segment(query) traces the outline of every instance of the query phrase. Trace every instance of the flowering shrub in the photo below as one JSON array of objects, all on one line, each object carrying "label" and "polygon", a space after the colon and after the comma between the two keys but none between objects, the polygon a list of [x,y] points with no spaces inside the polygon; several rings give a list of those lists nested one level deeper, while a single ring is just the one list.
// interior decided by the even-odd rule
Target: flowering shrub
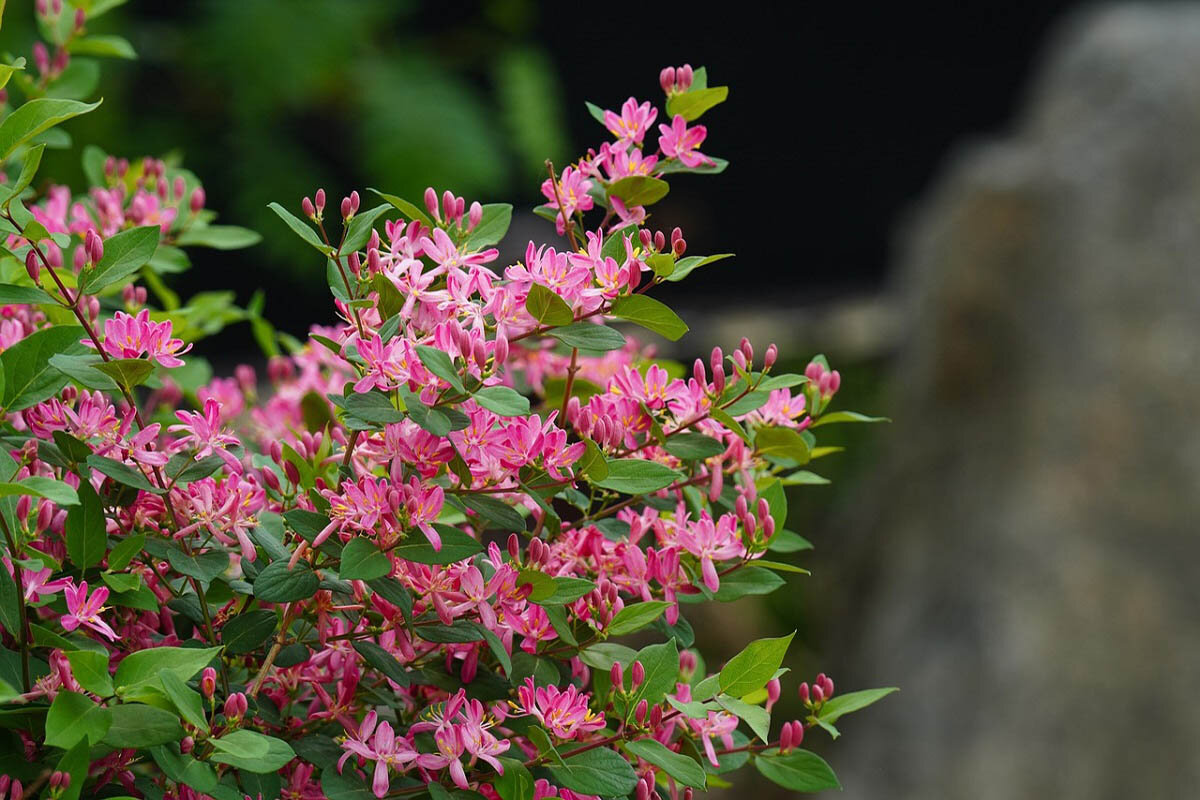
[{"label": "flowering shrub", "polygon": [[[277,333],[261,316],[261,298],[240,310],[226,293],[178,299],[162,277],[188,267],[186,247],[245,247],[256,234],[214,223],[198,180],[177,165],[149,158],[129,162],[86,148],[87,194],[31,189],[44,147],[70,142],[55,125],[97,107],[70,97],[81,54],[129,55],[124,39],[88,36],[86,24],[115,3],[38,3],[39,22],[53,49],[35,48],[37,77],[5,66],[27,100],[0,120],[0,155],[10,166],[1,193],[0,332],[0,512],[5,568],[0,571],[0,797],[305,798],[420,797],[550,798],[690,796],[747,764],[792,791],[814,791],[838,785],[827,763],[799,745],[814,726],[836,737],[836,720],[886,695],[887,689],[838,694],[825,674],[799,686],[805,718],[772,724],[791,635],[755,641],[723,665],[707,664],[684,612],[691,605],[769,593],[800,568],[781,559],[810,545],[786,528],[785,487],[822,480],[803,467],[834,449],[817,444],[821,426],[872,419],[831,407],[841,379],[820,356],[801,374],[776,374],[774,344],[757,355],[749,342],[683,369],[608,323],[629,322],[675,341],[688,327],[652,290],[726,257],[690,255],[684,235],[647,228],[647,208],[668,194],[666,175],[723,171],[697,119],[728,93],[688,66],[662,71],[665,109],[630,98],[618,113],[590,107],[613,138],[560,172],[549,164],[539,214],[554,222],[562,241],[528,246],[521,264],[495,264],[513,209],[428,190],[420,206],[383,192],[369,210],[354,191],[333,212],[320,189],[294,213],[273,203],[276,214],[319,254],[340,321],[313,329],[307,343]],[[219,379],[190,350],[195,339],[244,319],[269,355],[267,392],[248,366]]]}]

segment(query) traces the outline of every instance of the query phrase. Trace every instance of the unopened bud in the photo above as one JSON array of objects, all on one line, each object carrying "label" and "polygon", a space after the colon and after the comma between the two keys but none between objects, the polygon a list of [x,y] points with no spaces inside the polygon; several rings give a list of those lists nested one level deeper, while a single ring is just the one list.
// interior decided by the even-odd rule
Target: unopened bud
[{"label": "unopened bud", "polygon": [[614,662],[610,670],[610,678],[613,686],[619,691],[624,691],[624,678],[622,666],[619,662],[614,661]]},{"label": "unopened bud", "polygon": [[642,726],[645,722],[649,711],[648,701],[644,698],[638,702],[635,708],[635,718],[638,724]]},{"label": "unopened bud", "polygon": [[685,92],[689,90],[693,82],[694,74],[693,68],[688,63],[677,70],[676,77],[676,83],[677,89],[681,92]]},{"label": "unopened bud", "polygon": [[318,215],[322,214],[326,205],[326,193],[323,188],[319,188],[314,194],[315,207]]},{"label": "unopened bud", "polygon": [[36,285],[39,281],[41,265],[38,258],[35,249],[31,248],[27,254],[25,260],[25,266],[28,274]]},{"label": "unopened bud", "polygon": [[82,30],[86,21],[86,12],[81,8],[77,8],[75,13],[74,22],[74,27],[76,31]]},{"label": "unopened bud", "polygon": [[349,197],[344,197],[341,202],[340,209],[342,217],[347,220],[353,216],[352,204]]},{"label": "unopened bud", "polygon": [[771,368],[777,360],[778,351],[775,343],[770,343],[765,352],[763,362],[763,369],[766,370]]},{"label": "unopened bud", "polygon": [[427,187],[424,194],[424,202],[427,210],[433,219],[440,222],[437,195],[433,187]]},{"label": "unopened bud", "polygon": [[660,84],[665,94],[671,95],[675,87],[676,79],[676,71],[674,67],[666,67],[660,71]]},{"label": "unopened bud", "polygon": [[776,678],[772,678],[766,685],[767,693],[766,708],[769,712],[771,707],[778,701],[781,695],[781,686],[780,681]]},{"label": "unopened bud", "polygon": [[645,679],[645,669],[641,661],[639,660],[633,662],[631,670],[631,690],[635,690],[642,685]]},{"label": "unopened bud", "polygon": [[722,366],[724,359],[723,352],[719,346],[713,348],[710,357],[710,367],[715,372],[719,366]]},{"label": "unopened bud", "polygon": [[361,271],[361,259],[357,251],[350,253],[347,259],[350,270],[356,277],[360,275]]},{"label": "unopened bud", "polygon": [[349,196],[351,204],[351,213],[356,214],[360,207],[360,195],[356,190],[352,190]]},{"label": "unopened bud", "polygon": [[798,695],[802,702],[806,704],[810,703],[810,689],[807,682],[802,682],[798,687]]},{"label": "unopened bud", "polygon": [[201,691],[205,698],[210,698],[214,695],[216,686],[216,672],[214,668],[210,667],[206,667],[202,672],[200,682]]},{"label": "unopened bud", "polygon": [[468,216],[468,226],[471,231],[481,222],[483,210],[481,205],[477,200],[471,204]]},{"label": "unopened bud", "polygon": [[185,736],[180,742],[180,749],[181,753],[186,755],[194,749],[194,738],[191,736]]},{"label": "unopened bud", "polygon": [[[189,208],[192,213],[197,213],[204,208],[206,201],[206,194],[203,188],[197,187],[191,194],[189,202]],[[305,213],[308,213],[307,208]]]}]

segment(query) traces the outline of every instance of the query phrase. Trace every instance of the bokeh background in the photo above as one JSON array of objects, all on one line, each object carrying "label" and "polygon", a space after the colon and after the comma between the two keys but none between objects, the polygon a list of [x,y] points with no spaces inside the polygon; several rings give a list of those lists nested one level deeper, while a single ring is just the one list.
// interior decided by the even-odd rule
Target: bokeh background
[{"label": "bokeh background", "polygon": [[[321,267],[265,207],[273,199],[292,207],[319,185],[335,198],[368,185],[415,199],[428,184],[481,200],[536,204],[546,156],[561,164],[605,136],[582,103],[614,108],[630,94],[656,100],[659,68],[689,61],[732,89],[729,101],[708,114],[708,151],[733,162],[723,176],[673,180],[671,196],[653,211],[659,227],[683,226],[693,253],[736,252],[738,256],[669,291],[694,331],[667,353],[685,359],[749,334],[760,347],[773,340],[802,367],[807,355],[823,351],[844,374],[843,406],[893,417],[893,425],[838,432],[848,451],[817,463],[833,485],[794,490],[789,525],[817,544],[806,563],[814,572],[763,602],[751,598],[695,620],[699,638],[717,657],[731,655],[748,637],[800,630],[789,664],[801,678],[826,670],[844,690],[898,684],[903,692],[841,723],[844,738],[834,746],[814,732],[806,744],[828,756],[851,798],[1074,798],[1193,797],[1200,788],[1200,627],[1198,620],[1200,401],[1200,7],[1188,3],[1121,5],[974,3],[771,4],[594,6],[514,0],[441,3],[295,0],[158,3],[133,1],[96,25],[132,40],[141,58],[104,68],[101,111],[70,123],[73,135],[119,155],[182,153],[224,221],[260,230],[264,243],[243,252],[195,252],[196,268],[173,284],[182,293],[229,286],[244,303],[258,287],[267,289],[266,317],[293,335],[332,318]],[[235,326],[199,348],[219,365],[259,358],[248,329]],[[9,3],[3,39],[23,53],[32,39],[28,4]],[[527,212],[515,218],[507,256],[550,229]],[[78,153],[53,153],[42,172],[79,184]],[[780,797],[776,786],[742,783],[730,796]]]}]

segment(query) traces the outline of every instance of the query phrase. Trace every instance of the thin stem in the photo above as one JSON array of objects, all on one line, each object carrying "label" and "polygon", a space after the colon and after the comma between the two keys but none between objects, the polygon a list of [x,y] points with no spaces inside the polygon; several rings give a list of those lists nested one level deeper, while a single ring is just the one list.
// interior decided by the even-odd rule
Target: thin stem
[{"label": "thin stem", "polygon": [[559,190],[559,182],[554,170],[554,166],[550,160],[546,160],[545,164],[549,174],[556,203],[563,222],[564,228],[570,240],[573,249],[579,249],[579,243],[574,230],[574,223],[566,213],[565,209],[562,202]]},{"label": "thin stem", "polygon": [[3,531],[11,557],[18,594],[18,604],[21,628],[18,638],[20,646],[22,661],[23,692],[31,691],[30,657],[31,630],[29,625],[28,612],[25,600],[25,592],[22,567],[18,562],[22,555],[17,549],[13,535],[2,515],[0,515],[0,525]]}]

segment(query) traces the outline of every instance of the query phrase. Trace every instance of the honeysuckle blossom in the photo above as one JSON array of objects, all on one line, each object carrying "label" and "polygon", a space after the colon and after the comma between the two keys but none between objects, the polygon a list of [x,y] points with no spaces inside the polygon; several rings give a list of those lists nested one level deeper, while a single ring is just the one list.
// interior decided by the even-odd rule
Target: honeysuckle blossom
[{"label": "honeysuckle blossom", "polygon": [[[191,349],[191,344],[185,345],[181,339],[171,338],[172,321],[151,322],[149,309],[143,309],[134,317],[119,310],[113,317],[105,322],[103,344],[104,352],[117,359],[136,359],[148,355],[150,359],[165,367],[180,367],[184,362],[178,357]],[[94,347],[92,339],[84,339],[83,344]]]},{"label": "honeysuckle blossom", "polygon": [[528,678],[518,690],[519,704],[514,706],[520,713],[534,716],[553,734],[560,739],[569,740],[605,727],[604,715],[595,713],[589,708],[590,694],[578,692],[575,686],[569,686],[563,691],[554,686],[536,687],[533,678]]},{"label": "honeysuckle blossom", "polygon": [[707,136],[706,126],[700,125],[688,128],[686,119],[681,115],[676,114],[670,125],[660,125],[659,147],[668,158],[675,158],[688,167],[694,167],[713,164],[712,159],[697,150]]},{"label": "honeysuckle blossom", "polygon": [[640,145],[646,133],[657,117],[658,111],[648,102],[638,104],[636,98],[630,97],[622,104],[620,116],[612,111],[604,111],[604,123],[609,132],[617,139],[617,145],[626,146],[633,144]]},{"label": "honeysuckle blossom", "polygon": [[109,589],[105,587],[98,587],[88,596],[88,582],[83,581],[77,587],[71,582],[64,587],[68,613],[60,617],[60,623],[65,630],[72,631],[81,626],[87,627],[111,640],[117,640],[117,635],[113,630],[99,615],[105,609],[103,604],[109,595]]}]

